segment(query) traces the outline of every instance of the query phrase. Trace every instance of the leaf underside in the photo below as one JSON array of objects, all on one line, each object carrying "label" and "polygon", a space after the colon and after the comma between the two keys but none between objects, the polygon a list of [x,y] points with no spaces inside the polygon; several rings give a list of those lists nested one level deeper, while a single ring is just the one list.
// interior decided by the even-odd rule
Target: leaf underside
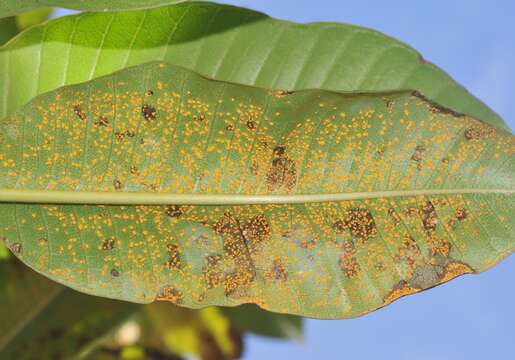
[{"label": "leaf underside", "polygon": [[[87,293],[146,304],[156,299],[191,307],[253,303],[270,310],[319,318],[346,318],[360,315],[390,303],[401,296],[429,288],[463,274],[483,271],[514,251],[514,195],[515,142],[512,134],[438,106],[416,92],[339,93],[316,90],[295,92],[257,88],[210,80],[172,64],[150,63],[130,68],[83,84],[66,87],[40,96],[0,123],[0,231],[11,251],[27,264],[52,279]],[[79,194],[87,194],[86,204],[76,204]],[[209,202],[213,195],[221,195],[218,203]],[[43,194],[52,201],[44,202],[37,197]]]},{"label": "leaf underside", "polygon": [[0,117],[13,112],[36,95],[55,89],[63,85],[83,82],[133,65],[159,60],[183,66],[215,79],[263,87],[293,90],[316,88],[340,91],[387,91],[395,89],[416,89],[429,98],[445,106],[508,130],[506,125],[496,114],[437,67],[423,59],[421,55],[410,47],[378,32],[352,25],[329,23],[297,24],[270,18],[263,14],[231,6],[199,2],[188,2],[171,6],[141,11],[106,13],[87,13],[59,18],[26,31],[0,50],[0,90]]}]

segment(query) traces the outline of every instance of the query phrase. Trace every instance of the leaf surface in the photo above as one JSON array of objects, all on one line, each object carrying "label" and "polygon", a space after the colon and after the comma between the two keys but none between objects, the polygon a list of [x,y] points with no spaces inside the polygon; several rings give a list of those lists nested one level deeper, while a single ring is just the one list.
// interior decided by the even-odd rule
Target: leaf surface
[{"label": "leaf surface", "polygon": [[399,89],[417,89],[426,96],[445,106],[506,129],[506,125],[496,114],[437,67],[423,59],[421,55],[408,46],[378,32],[352,25],[329,23],[297,24],[270,18],[263,14],[240,8],[210,3],[189,2],[172,6],[140,11],[109,13],[86,13],[57,19],[31,29],[0,50],[0,105],[0,117],[17,109],[38,94],[69,84],[85,81],[130,66],[150,61],[161,60],[186,67],[216,79],[269,88],[281,88],[291,90],[318,88],[341,91],[379,91]]},{"label": "leaf surface", "polygon": [[0,4],[0,18],[14,15],[45,7],[58,7],[86,11],[113,11],[150,8],[170,4],[182,2],[188,0],[89,0],[85,1],[81,0],[3,0]]},{"label": "leaf surface", "polygon": [[514,196],[515,142],[512,134],[440,106],[411,91],[372,93],[339,93],[320,90],[298,91],[270,90],[211,80],[185,69],[163,63],[148,63],[88,82],[44,94],[0,123],[0,231],[11,251],[36,270],[57,281],[90,294],[143,303],[164,299],[188,307],[253,303],[273,311],[323,318],[354,317],[383,306],[400,296],[426,289],[462,274],[483,271],[514,251]]}]

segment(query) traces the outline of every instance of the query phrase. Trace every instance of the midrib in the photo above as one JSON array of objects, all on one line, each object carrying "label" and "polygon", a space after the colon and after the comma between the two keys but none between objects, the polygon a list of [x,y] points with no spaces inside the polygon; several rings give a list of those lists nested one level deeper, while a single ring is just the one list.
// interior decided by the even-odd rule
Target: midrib
[{"label": "midrib", "polygon": [[226,194],[184,194],[162,193],[126,192],[59,191],[24,190],[10,189],[0,189],[0,202],[9,203],[33,203],[56,204],[93,204],[116,205],[166,205],[170,204],[183,205],[240,205],[263,204],[292,204],[371,199],[384,198],[407,197],[461,194],[504,194],[509,195],[515,193],[515,189],[473,189],[432,189],[389,191],[363,192],[316,194],[260,195]]}]

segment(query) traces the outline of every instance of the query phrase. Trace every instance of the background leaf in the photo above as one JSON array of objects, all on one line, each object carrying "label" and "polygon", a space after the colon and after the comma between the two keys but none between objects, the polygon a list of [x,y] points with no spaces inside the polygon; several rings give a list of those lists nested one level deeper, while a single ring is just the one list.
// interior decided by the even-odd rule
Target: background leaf
[{"label": "background leaf", "polygon": [[88,296],[66,288],[37,274],[27,267],[13,259],[0,261],[0,296],[2,300],[2,306],[0,310],[0,357],[4,359],[23,359],[46,358],[51,359],[76,357],[85,352],[95,348],[95,342],[100,343],[102,337],[120,325],[122,321],[141,307],[134,304]]},{"label": "background leaf", "polygon": [[188,0],[89,0],[85,1],[81,0],[3,0],[0,4],[0,18],[18,14],[42,7],[57,7],[87,11],[107,11],[152,8],[157,6],[182,2]]},{"label": "background leaf", "polygon": [[297,316],[281,314],[265,311],[256,306],[251,304],[234,307],[229,307],[223,308],[224,313],[230,318],[234,326],[241,331],[248,331],[258,335],[269,337],[297,340],[301,340],[303,336],[303,319]]},{"label": "background leaf", "polygon": [[463,274],[483,271],[514,251],[514,138],[512,134],[430,102],[417,92],[339,93],[316,90],[293,93],[282,90],[268,90],[206,79],[186,69],[162,63],[148,63],[85,83],[42,95],[0,123],[1,162],[0,167],[0,228],[10,249],[26,263],[55,280],[91,294],[144,303],[159,299],[194,308],[212,305],[234,305],[250,302],[270,310],[323,318],[355,317],[388,304],[401,296],[429,288]]},{"label": "background leaf", "polygon": [[69,84],[81,82],[133,65],[155,60],[162,60],[190,68],[212,78],[268,88],[298,89],[315,88],[344,91],[369,91],[403,89],[415,89],[446,107],[474,116],[494,125],[507,128],[498,116],[441,70],[425,60],[413,49],[378,32],[347,24],[319,23],[303,25],[272,19],[262,14],[236,7],[206,3],[189,2],[172,6],[142,11],[101,14],[82,14],[60,18],[26,32],[0,51],[0,100],[0,117],[15,110],[38,94]]}]

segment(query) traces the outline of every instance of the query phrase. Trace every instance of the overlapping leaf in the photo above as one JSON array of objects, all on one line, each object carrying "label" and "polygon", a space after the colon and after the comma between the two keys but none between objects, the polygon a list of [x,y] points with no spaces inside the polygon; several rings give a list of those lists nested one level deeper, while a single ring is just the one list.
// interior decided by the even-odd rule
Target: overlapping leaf
[{"label": "overlapping leaf", "polygon": [[14,15],[44,7],[57,7],[88,11],[109,11],[150,8],[162,5],[171,4],[182,2],[188,0],[86,0],[88,1],[80,0],[3,0],[0,4],[0,18]]},{"label": "overlapping leaf", "polygon": [[417,89],[426,96],[454,110],[468,114],[500,127],[508,128],[498,116],[437,67],[427,62],[413,49],[378,32],[351,25],[328,23],[318,23],[303,25],[272,19],[262,14],[239,8],[211,3],[190,2],[167,7],[131,12],[84,14],[60,18],[26,32],[0,51],[0,113],[0,117],[17,109],[36,95],[65,85],[81,82],[133,65],[155,60],[163,60],[195,70],[200,73],[217,79],[270,88],[282,88],[292,90],[315,88],[343,91],[371,91],[401,89]]},{"label": "overlapping leaf", "polygon": [[0,230],[11,250],[27,264],[55,280],[90,294],[144,303],[158,299],[196,308],[211,305],[233,305],[250,302],[270,310],[323,318],[355,317],[387,304],[399,297],[445,282],[461,274],[483,271],[514,251],[514,196],[515,142],[512,134],[429,102],[418,92],[336,93],[317,90],[296,92],[268,90],[209,80],[187,70],[162,63],[151,63],[127,69],[109,76],[42,95],[1,122]]},{"label": "overlapping leaf", "polygon": [[0,310],[0,355],[1,359],[69,358],[76,357],[94,347],[93,343],[98,342],[101,337],[113,329],[140,307],[134,304],[118,302],[84,295],[71,290],[42,277],[13,259],[9,261],[5,260],[0,261],[0,295],[2,299],[2,306]]}]

